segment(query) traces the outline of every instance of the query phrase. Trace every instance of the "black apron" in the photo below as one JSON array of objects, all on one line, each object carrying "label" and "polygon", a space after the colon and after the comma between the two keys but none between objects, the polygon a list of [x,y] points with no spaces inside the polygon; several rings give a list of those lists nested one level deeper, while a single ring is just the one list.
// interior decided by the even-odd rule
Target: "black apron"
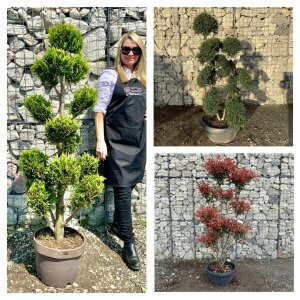
[{"label": "black apron", "polygon": [[122,83],[118,77],[113,93],[111,101],[107,108],[105,119],[105,139],[108,150],[108,156],[104,163],[104,175],[106,178],[106,183],[116,186],[124,187],[133,186],[143,179],[146,160],[146,124],[144,118],[144,114],[146,110],[146,88],[138,79],[134,78],[130,79],[127,83]]}]

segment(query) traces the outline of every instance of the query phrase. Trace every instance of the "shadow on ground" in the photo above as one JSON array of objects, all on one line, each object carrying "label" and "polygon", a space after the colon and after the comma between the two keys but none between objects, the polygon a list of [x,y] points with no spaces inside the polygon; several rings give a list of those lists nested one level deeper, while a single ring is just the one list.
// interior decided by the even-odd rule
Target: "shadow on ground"
[{"label": "shadow on ground", "polygon": [[245,260],[235,262],[237,269],[235,276],[231,284],[225,287],[216,286],[209,281],[204,271],[206,264],[198,260],[183,260],[179,261],[161,260],[157,260],[155,264],[155,291],[160,292],[221,292],[292,292],[294,288],[294,261],[292,257],[287,259],[259,260]]},{"label": "shadow on ground", "polygon": [[140,293],[146,291],[146,231],[144,222],[137,220],[134,223],[134,230],[137,241],[137,250],[139,254],[141,262],[141,270],[137,272],[129,270],[122,259],[122,252],[123,242],[116,237],[107,233],[103,227],[85,228],[80,227],[79,231],[85,235],[87,243],[83,259],[80,266],[80,270],[75,282],[73,285],[68,285],[64,288],[55,288],[44,285],[36,276],[35,265],[35,255],[32,240],[33,234],[37,228],[21,228],[17,230],[8,229],[8,244],[7,283],[7,293],[18,293],[22,292],[33,293],[98,293],[102,292],[125,293]]},{"label": "shadow on ground", "polygon": [[[259,106],[249,105],[247,107],[248,121],[245,128],[240,130],[235,140],[225,146],[292,146],[293,142],[293,132],[292,128],[293,120],[293,105],[265,105]],[[200,125],[200,117],[202,113],[202,106],[166,106],[165,108],[155,108],[154,131],[154,146],[216,146],[216,144],[208,140]]]}]

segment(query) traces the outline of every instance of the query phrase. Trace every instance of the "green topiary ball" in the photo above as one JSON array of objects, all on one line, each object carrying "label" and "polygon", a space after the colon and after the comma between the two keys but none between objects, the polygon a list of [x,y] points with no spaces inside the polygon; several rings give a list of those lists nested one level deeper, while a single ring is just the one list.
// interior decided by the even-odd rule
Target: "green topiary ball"
[{"label": "green topiary ball", "polygon": [[208,85],[212,85],[215,84],[216,80],[216,73],[215,69],[213,65],[207,65],[200,71],[197,78],[197,82],[200,87],[204,87]]},{"label": "green topiary ball", "polygon": [[80,178],[81,178],[86,175],[93,174],[97,174],[98,170],[99,160],[98,158],[88,154],[89,153],[83,153],[82,155],[77,157],[76,162],[80,167],[81,169],[81,173]]},{"label": "green topiary ball", "polygon": [[52,47],[64,50],[73,53],[80,54],[83,48],[83,40],[80,31],[74,26],[70,24],[59,24],[61,25],[54,26],[49,29],[49,41],[50,47]]},{"label": "green topiary ball", "polygon": [[223,41],[223,52],[227,54],[228,56],[233,57],[241,50],[241,45],[240,41],[236,38],[232,37],[226,37]]},{"label": "green topiary ball", "polygon": [[76,135],[77,131],[79,128],[80,124],[77,120],[73,120],[70,116],[65,116],[57,115],[56,117],[46,122],[45,130],[46,130],[45,134],[50,143],[57,144],[63,142],[69,138],[75,135]]},{"label": "green topiary ball", "polygon": [[197,16],[194,20],[193,25],[193,30],[194,30],[196,34],[202,34],[206,37],[207,36],[211,33],[217,33],[218,29],[218,23],[216,19],[210,15],[206,13],[201,13],[201,14]]},{"label": "green topiary ball", "polygon": [[216,115],[217,115],[219,106],[221,102],[220,94],[217,88],[213,87],[209,90],[208,90],[203,98],[203,109],[206,115],[213,117]]},{"label": "green topiary ball", "polygon": [[72,115],[75,118],[86,110],[90,108],[93,108],[97,102],[97,90],[94,88],[87,87],[83,87],[75,92],[74,95],[74,99],[71,103],[69,108]]},{"label": "green topiary ball", "polygon": [[232,60],[228,60],[224,55],[218,55],[215,62],[217,73],[218,77],[221,78],[226,77],[231,74],[235,72],[236,69],[235,66],[234,62]]},{"label": "green topiary ball", "polygon": [[31,186],[32,182],[36,180],[44,180],[45,178],[45,170],[47,166],[48,160],[48,156],[41,152],[40,150],[36,149],[31,149],[27,150],[23,150],[21,153],[20,158],[20,168],[26,178],[26,185],[27,189]]},{"label": "green topiary ball", "polygon": [[245,88],[247,90],[251,90],[253,88],[254,84],[254,82],[249,73],[246,69],[242,68],[238,68],[237,71],[237,79],[242,88]]},{"label": "green topiary ball", "polygon": [[52,117],[52,105],[50,101],[48,101],[43,97],[39,95],[31,95],[26,98],[24,102],[25,107],[28,109],[33,118],[42,123],[44,123]]},{"label": "green topiary ball", "polygon": [[212,38],[203,42],[200,47],[197,57],[200,63],[210,62],[215,59],[215,58],[217,54],[221,48],[222,44],[219,38]]},{"label": "green topiary ball", "polygon": [[229,127],[236,128],[238,129],[244,127],[246,123],[246,110],[239,95],[231,95],[233,96],[229,96],[227,100],[225,101],[226,119]]}]

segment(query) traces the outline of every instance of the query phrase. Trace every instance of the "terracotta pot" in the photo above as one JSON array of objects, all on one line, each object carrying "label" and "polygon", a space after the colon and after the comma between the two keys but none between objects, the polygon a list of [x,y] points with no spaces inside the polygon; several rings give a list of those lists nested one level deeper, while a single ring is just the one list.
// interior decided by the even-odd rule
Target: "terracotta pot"
[{"label": "terracotta pot", "polygon": [[39,243],[36,237],[39,232],[45,230],[45,227],[36,232],[34,238],[33,242],[36,253],[36,260],[37,274],[38,276],[44,284],[55,287],[63,287],[74,282],[76,278],[83,253],[85,247],[86,241],[83,235],[74,229],[67,227],[64,229],[78,233],[84,241],[82,245],[76,248],[72,249],[55,249],[46,247]]},{"label": "terracotta pot", "polygon": [[233,141],[237,134],[238,130],[239,129],[233,128],[214,128],[209,126],[204,122],[203,117],[205,116],[202,116],[201,119],[201,125],[204,130],[211,141],[218,144],[226,144],[231,142],[232,141]]},{"label": "terracotta pot", "polygon": [[225,264],[230,266],[232,269],[232,271],[230,272],[223,273],[213,272],[209,270],[209,266],[215,263],[216,262],[212,262],[206,267],[206,271],[209,279],[216,285],[219,285],[224,286],[230,284],[236,272],[236,268],[234,264],[230,262],[226,262]]}]

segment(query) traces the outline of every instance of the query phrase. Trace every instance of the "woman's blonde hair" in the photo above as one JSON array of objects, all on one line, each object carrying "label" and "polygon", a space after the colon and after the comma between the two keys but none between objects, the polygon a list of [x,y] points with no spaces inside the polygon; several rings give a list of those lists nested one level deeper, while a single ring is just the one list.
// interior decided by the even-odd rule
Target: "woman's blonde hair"
[{"label": "woman's blonde hair", "polygon": [[130,33],[126,33],[121,37],[118,48],[115,63],[115,68],[118,73],[119,76],[122,83],[126,83],[129,80],[127,76],[122,67],[121,56],[121,50],[123,43],[126,39],[129,39],[133,41],[140,47],[141,51],[141,53],[138,61],[136,64],[134,72],[136,78],[139,80],[146,86],[146,68],[145,49],[144,44],[140,36],[133,32],[128,32]]}]

